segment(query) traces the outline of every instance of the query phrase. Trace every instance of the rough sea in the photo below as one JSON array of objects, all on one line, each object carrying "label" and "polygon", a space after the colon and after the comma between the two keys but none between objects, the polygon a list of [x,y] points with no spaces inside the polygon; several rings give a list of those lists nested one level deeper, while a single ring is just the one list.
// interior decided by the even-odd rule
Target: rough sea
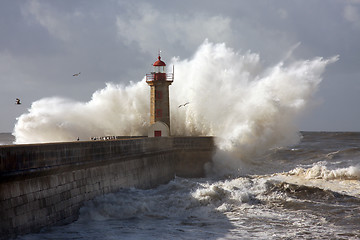
[{"label": "rough sea", "polygon": [[[360,239],[360,133],[350,132],[301,132],[302,137],[299,144],[293,146],[272,149],[256,159],[244,160],[240,168],[227,173],[218,172],[211,170],[206,178],[196,179],[177,178],[165,185],[161,185],[154,189],[144,190],[132,188],[98,197],[85,203],[81,209],[78,220],[68,225],[45,228],[40,233],[21,236],[17,238],[22,240],[43,239],[162,239],[329,239]],[[2,143],[9,144],[12,140],[6,142],[2,136]]]}]

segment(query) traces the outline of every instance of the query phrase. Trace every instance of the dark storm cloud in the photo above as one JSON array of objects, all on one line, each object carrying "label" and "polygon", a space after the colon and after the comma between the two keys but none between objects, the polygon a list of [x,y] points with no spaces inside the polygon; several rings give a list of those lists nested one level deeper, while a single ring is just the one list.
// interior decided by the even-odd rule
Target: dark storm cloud
[{"label": "dark storm cloud", "polygon": [[[330,57],[339,54],[341,59],[328,69],[317,96],[323,103],[318,109],[305,118],[301,128],[315,130],[360,130],[360,113],[354,110],[360,97],[358,84],[360,59],[359,54],[360,30],[359,1],[330,0],[325,2],[320,0],[304,1],[161,1],[69,1],[44,1],[40,0],[20,1],[5,0],[0,2],[0,51],[1,111],[0,132],[11,131],[17,117],[29,107],[32,101],[45,97],[56,95],[84,101],[88,100],[94,91],[104,86],[106,82],[120,82],[126,84],[130,81],[140,81],[151,65],[159,49],[162,49],[164,58],[169,59],[174,56],[185,58],[191,57],[199,45],[206,39],[213,42],[224,42],[237,51],[251,51],[259,53],[265,65],[275,64],[285,57],[290,48],[300,42],[300,46],[292,53],[294,58],[312,58],[316,56]],[[17,97],[21,97],[25,100],[22,108],[14,108],[13,100]],[[71,74],[82,71],[79,78],[74,79]],[[342,123],[342,118],[353,119],[347,122]]]}]

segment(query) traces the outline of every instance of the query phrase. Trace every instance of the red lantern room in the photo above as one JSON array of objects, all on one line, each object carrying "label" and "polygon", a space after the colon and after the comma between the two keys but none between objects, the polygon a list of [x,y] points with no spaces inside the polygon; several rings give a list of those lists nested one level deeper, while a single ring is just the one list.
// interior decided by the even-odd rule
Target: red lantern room
[{"label": "red lantern room", "polygon": [[[154,71],[149,74],[146,74],[146,81],[150,88],[150,122],[151,126],[150,127],[152,130],[149,130],[149,135],[154,136],[165,136],[169,135],[170,131],[170,122],[169,99],[169,85],[171,85],[173,81],[174,75],[173,73],[166,73],[166,64],[161,59],[161,57],[159,53],[158,60],[153,63]],[[158,126],[166,126],[168,129],[166,134],[164,134],[164,130],[155,129]],[[150,131],[154,131],[151,134]]]},{"label": "red lantern room", "polygon": [[165,66],[166,66],[165,62],[161,61],[161,57],[159,54],[158,59],[153,65],[154,67],[154,72],[157,73],[165,73]]}]

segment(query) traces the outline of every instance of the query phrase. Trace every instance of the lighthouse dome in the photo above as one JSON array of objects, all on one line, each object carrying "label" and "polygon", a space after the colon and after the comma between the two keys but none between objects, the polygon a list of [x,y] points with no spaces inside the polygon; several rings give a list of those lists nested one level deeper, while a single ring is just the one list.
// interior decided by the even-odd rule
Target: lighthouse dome
[{"label": "lighthouse dome", "polygon": [[161,57],[159,56],[158,55],[158,60],[152,65],[155,66],[166,66],[165,62],[161,61]]}]

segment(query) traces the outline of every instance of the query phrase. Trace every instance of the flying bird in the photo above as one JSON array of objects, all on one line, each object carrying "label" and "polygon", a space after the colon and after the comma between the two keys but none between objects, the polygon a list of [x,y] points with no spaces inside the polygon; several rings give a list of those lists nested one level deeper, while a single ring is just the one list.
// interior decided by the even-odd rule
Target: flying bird
[{"label": "flying bird", "polygon": [[78,76],[82,73],[80,71],[79,73],[73,74],[73,76]]},{"label": "flying bird", "polygon": [[185,103],[180,105],[179,104],[178,108],[183,107],[184,107],[190,103],[188,102]]},{"label": "flying bird", "polygon": [[21,104],[21,102],[19,98],[16,98],[16,103],[14,104],[19,105]]}]

